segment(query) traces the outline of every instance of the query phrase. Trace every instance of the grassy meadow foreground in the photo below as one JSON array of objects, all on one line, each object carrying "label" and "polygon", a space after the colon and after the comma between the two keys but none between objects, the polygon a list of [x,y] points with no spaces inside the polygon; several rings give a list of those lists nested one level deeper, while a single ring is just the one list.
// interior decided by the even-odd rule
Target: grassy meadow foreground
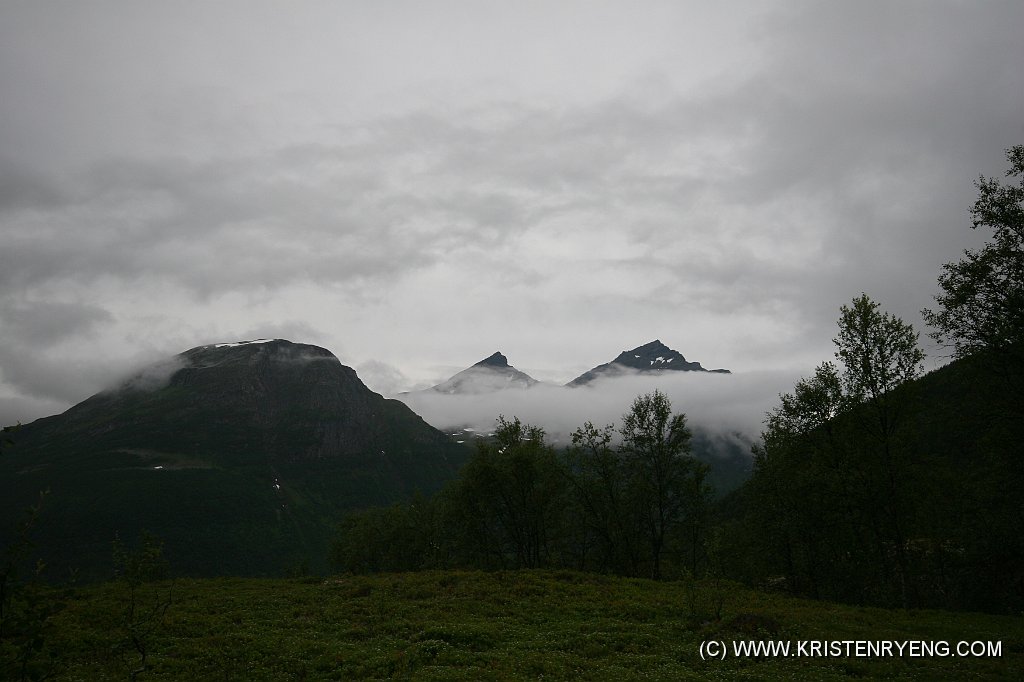
[{"label": "grassy meadow foreground", "polygon": [[[936,611],[905,611],[837,605],[757,592],[728,582],[659,582],[565,571],[437,572],[288,579],[219,578],[142,584],[136,594],[136,628],[148,661],[138,679],[250,680],[357,679],[403,678],[433,680],[524,679],[782,679],[831,680],[865,677],[891,679],[1024,679],[1024,618]],[[119,582],[78,588],[63,597],[63,607],[48,623],[44,648],[56,658],[46,665],[58,680],[128,679],[139,666],[138,648],[129,643],[127,585]],[[1002,642],[1000,658],[917,657],[867,658],[736,658],[702,661],[699,644],[711,640],[740,640],[898,640]],[[172,600],[163,617],[147,625],[142,614],[170,590]]]}]

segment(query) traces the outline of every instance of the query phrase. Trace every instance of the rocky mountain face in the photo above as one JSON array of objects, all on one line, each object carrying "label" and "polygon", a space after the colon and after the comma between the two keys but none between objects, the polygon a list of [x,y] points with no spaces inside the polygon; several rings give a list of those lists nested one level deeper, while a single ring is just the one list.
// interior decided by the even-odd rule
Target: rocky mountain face
[{"label": "rocky mountain face", "polygon": [[495,353],[454,375],[447,380],[425,390],[445,394],[471,394],[486,393],[511,388],[526,389],[536,385],[538,381],[510,365],[505,355],[500,352]]},{"label": "rocky mountain face", "polygon": [[114,388],[95,395],[61,414],[20,427],[0,463],[0,530],[12,529],[22,509],[35,501],[40,490],[49,489],[37,527],[39,552],[52,566],[75,567],[88,577],[104,577],[115,533],[129,540],[145,529],[163,540],[170,563],[186,574],[276,574],[309,556],[324,557],[334,523],[345,510],[396,501],[418,491],[429,495],[454,476],[468,453],[401,403],[370,391],[350,369],[325,349],[278,339],[200,346],[146,369]]},{"label": "rocky mountain face", "polygon": [[583,386],[598,378],[621,376],[631,374],[660,373],[670,371],[685,371],[729,373],[726,369],[707,370],[698,362],[690,362],[680,353],[668,347],[658,339],[630,350],[623,351],[612,361],[593,368],[566,384],[570,387]]}]

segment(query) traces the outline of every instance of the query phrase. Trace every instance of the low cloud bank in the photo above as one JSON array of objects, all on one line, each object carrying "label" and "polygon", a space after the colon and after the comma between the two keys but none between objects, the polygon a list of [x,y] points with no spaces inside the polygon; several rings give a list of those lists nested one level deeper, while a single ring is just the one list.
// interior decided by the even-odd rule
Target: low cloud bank
[{"label": "low cloud bank", "polygon": [[545,428],[551,442],[567,444],[573,431],[589,420],[599,427],[609,424],[618,425],[636,397],[658,389],[670,398],[674,412],[685,412],[689,425],[716,437],[746,441],[756,439],[761,431],[764,414],[778,403],[778,393],[791,391],[799,376],[792,371],[766,371],[732,374],[676,373],[653,376],[627,376],[597,380],[587,386],[573,389],[543,384],[527,389],[513,389],[473,395],[449,395],[426,392],[396,396],[431,424],[443,430],[459,427],[468,427],[483,433],[491,433],[499,414]]},{"label": "low cloud bank", "polygon": [[110,390],[125,389],[143,391],[155,391],[168,385],[173,374],[187,366],[187,361],[183,356],[177,355],[144,366],[129,373],[107,389]]}]

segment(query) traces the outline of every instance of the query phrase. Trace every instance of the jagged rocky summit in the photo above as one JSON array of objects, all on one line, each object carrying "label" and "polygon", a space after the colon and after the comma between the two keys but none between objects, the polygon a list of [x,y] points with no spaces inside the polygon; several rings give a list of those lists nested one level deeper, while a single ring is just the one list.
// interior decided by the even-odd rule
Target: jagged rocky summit
[{"label": "jagged rocky summit", "polygon": [[658,339],[630,350],[622,351],[613,361],[594,367],[565,385],[571,387],[585,386],[596,379],[627,375],[657,373],[672,371],[731,373],[727,369],[706,370],[699,362],[690,362],[679,352],[668,347]]}]

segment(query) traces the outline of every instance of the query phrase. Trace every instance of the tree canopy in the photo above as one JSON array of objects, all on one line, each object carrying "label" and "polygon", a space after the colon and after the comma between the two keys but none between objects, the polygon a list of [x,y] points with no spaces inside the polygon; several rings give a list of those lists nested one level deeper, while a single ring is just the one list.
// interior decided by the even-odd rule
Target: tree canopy
[{"label": "tree canopy", "polygon": [[936,298],[939,309],[922,311],[928,324],[934,328],[931,337],[953,349],[954,357],[964,357],[982,351],[991,351],[1004,362],[1010,361],[1019,376],[1024,365],[1024,144],[1006,150],[1010,167],[1004,176],[1018,179],[1006,185],[997,178],[980,177],[977,183],[978,197],[971,211],[972,229],[983,227],[993,230],[991,238],[980,250],[967,250],[959,261],[945,264],[938,281],[942,291]]},{"label": "tree canopy", "polygon": [[906,489],[907,472],[913,467],[914,453],[901,442],[908,392],[900,387],[919,375],[924,354],[917,345],[918,336],[911,325],[888,313],[863,293],[841,308],[835,355],[840,364],[822,363],[811,378],[799,380],[793,393],[780,395],[780,405],[768,413],[761,443],[755,450],[755,472],[749,490],[763,527],[762,540],[792,589],[812,596],[908,604],[913,603],[913,565],[907,549],[911,512]]}]

